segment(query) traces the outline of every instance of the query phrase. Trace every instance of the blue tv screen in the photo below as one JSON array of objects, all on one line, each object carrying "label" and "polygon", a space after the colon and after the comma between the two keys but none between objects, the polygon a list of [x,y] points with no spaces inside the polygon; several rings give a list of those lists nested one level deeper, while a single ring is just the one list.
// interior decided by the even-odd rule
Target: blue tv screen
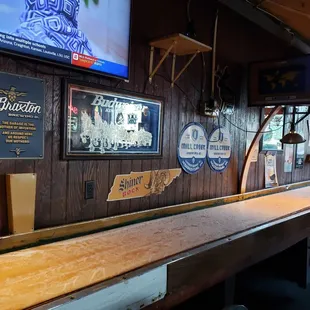
[{"label": "blue tv screen", "polygon": [[0,0],[0,49],[5,52],[10,52],[48,61],[56,62],[65,65],[125,79],[129,78],[129,53],[131,0]]}]

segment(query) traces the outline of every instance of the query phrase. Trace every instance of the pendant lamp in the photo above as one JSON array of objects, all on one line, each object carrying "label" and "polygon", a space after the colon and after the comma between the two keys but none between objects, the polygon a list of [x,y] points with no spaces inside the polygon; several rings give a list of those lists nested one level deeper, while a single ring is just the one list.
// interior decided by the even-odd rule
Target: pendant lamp
[{"label": "pendant lamp", "polygon": [[280,141],[284,144],[298,144],[305,143],[306,141],[297,131],[296,133],[295,124],[295,107],[293,107],[293,120],[291,124],[291,128],[289,133],[284,136]]}]

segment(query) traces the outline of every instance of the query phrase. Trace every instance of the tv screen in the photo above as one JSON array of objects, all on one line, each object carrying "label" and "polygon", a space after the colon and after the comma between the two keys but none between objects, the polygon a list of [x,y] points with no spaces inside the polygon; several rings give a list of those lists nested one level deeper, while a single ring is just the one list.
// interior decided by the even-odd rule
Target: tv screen
[{"label": "tv screen", "polygon": [[131,0],[0,0],[0,49],[7,52],[24,55],[96,72],[122,78],[128,79],[129,55],[130,21]]}]

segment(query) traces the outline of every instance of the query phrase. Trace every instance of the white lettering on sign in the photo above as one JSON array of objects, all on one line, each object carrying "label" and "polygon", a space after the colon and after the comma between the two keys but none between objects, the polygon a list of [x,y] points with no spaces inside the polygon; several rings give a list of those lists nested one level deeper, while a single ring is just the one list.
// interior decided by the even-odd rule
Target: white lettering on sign
[{"label": "white lettering on sign", "polygon": [[9,102],[8,98],[6,97],[0,97],[0,112],[4,111],[19,112],[30,113],[34,113],[41,114],[41,107],[37,105],[37,104],[30,101],[27,102],[21,101],[13,103]]},{"label": "white lettering on sign", "polygon": [[121,110],[128,106],[130,106],[132,111],[133,110],[138,111],[142,111],[143,107],[142,104],[132,104],[125,102],[118,101],[117,98],[114,98],[114,100],[110,100],[105,97],[101,95],[96,95],[95,99],[94,100],[91,104],[91,105],[96,106],[100,106],[106,108],[116,109],[117,110]]}]

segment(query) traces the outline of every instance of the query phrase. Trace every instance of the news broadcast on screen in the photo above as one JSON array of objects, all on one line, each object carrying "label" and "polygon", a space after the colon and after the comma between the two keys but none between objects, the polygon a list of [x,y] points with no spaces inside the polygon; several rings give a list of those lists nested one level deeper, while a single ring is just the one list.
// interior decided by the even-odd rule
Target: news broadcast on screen
[{"label": "news broadcast on screen", "polygon": [[46,60],[117,77],[128,79],[130,19],[131,0],[104,0],[98,1],[76,0],[0,0],[0,48],[8,52]]}]

